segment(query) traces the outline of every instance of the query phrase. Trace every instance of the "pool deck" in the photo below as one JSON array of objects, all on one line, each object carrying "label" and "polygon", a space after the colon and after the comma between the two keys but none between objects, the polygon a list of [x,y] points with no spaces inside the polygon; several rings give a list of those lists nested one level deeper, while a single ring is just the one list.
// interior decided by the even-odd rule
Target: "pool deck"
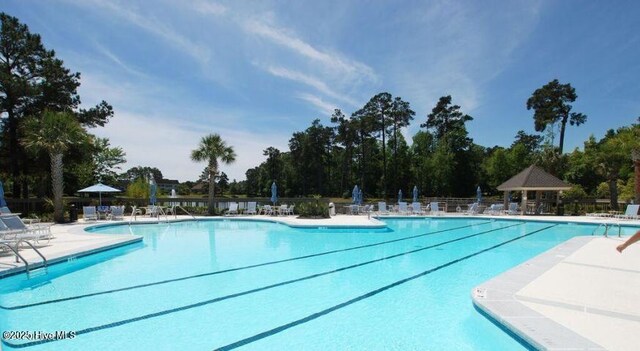
[{"label": "pool deck", "polygon": [[[640,243],[629,247],[623,254],[619,254],[614,248],[626,238],[618,238],[616,233],[608,237],[586,235],[571,239],[532,259],[488,281],[473,289],[471,296],[476,307],[536,348],[551,350],[623,350],[635,349],[640,342]],[[129,223],[128,217],[123,221],[94,221],[52,226],[51,230],[54,237],[49,244],[38,247],[50,264],[109,249],[143,241],[140,236],[88,233],[84,230],[87,226]],[[214,220],[226,219],[253,220],[276,222],[295,227],[312,227],[343,228],[347,227],[374,228],[386,227],[384,222],[365,216],[338,215],[327,219],[299,219],[294,217],[252,216],[214,217]],[[469,218],[488,218],[518,220],[535,220],[548,222],[599,223],[618,223],[612,220],[588,217],[524,216],[473,216]],[[15,262],[13,254],[3,252],[0,256],[0,277],[25,271],[24,264]],[[32,249],[23,248],[19,253],[35,268],[41,260]],[[133,223],[158,223],[156,218],[138,217]],[[640,226],[640,221],[619,221],[626,225]],[[191,216],[177,216],[174,221],[192,220]],[[469,217],[452,214],[438,218]]]}]

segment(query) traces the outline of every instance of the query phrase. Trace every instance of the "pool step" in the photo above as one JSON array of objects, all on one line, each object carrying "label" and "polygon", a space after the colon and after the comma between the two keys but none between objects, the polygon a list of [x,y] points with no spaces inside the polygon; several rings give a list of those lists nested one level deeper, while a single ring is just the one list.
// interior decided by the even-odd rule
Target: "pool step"
[{"label": "pool step", "polygon": [[29,279],[38,277],[43,276],[48,274],[48,271],[47,266],[43,266],[38,268],[30,270],[27,273],[27,275]]}]

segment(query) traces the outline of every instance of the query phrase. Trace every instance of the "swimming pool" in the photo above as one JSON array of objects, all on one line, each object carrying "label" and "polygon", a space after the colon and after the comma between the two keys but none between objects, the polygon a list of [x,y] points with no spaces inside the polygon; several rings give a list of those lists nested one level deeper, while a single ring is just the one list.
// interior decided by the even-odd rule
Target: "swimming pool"
[{"label": "swimming pool", "polygon": [[[3,349],[49,350],[53,349],[76,350],[99,349],[211,350],[216,349],[277,350],[290,349],[323,350],[330,349],[349,350],[396,349],[516,350],[526,348],[474,309],[469,295],[472,287],[574,236],[591,234],[596,226],[477,218],[450,219],[409,218],[405,219],[384,219],[388,227],[384,229],[299,229],[272,222],[224,220],[96,227],[92,232],[121,234],[130,232],[143,237],[143,242],[51,266],[47,275],[29,279],[23,274],[0,280],[0,323],[3,331],[74,331],[76,337],[55,341],[3,340]],[[631,233],[632,228],[624,228],[625,233]]]}]

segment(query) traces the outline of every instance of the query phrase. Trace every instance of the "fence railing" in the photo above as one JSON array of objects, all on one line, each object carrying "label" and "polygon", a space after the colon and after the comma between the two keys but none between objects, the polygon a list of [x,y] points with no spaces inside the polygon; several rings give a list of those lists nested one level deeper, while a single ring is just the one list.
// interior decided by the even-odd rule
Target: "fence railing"
[{"label": "fence railing", "polygon": [[[608,212],[612,210],[609,199],[590,199],[563,199],[564,213],[569,214],[578,214],[602,212]],[[14,212],[19,212],[24,215],[39,214],[53,211],[48,209],[45,200],[37,198],[23,199],[16,199],[6,198],[9,208]],[[425,204],[432,202],[440,202],[442,211],[455,212],[457,208],[466,209],[469,204],[476,202],[476,198],[421,197],[419,201]],[[156,204],[164,206],[178,205],[187,208],[206,208],[209,200],[205,197],[179,197],[175,198],[161,197],[156,200]],[[256,202],[260,204],[271,204],[270,198],[256,197],[252,198],[214,198],[214,208],[221,211],[229,207],[230,202],[238,202],[240,210],[248,207],[248,202]],[[108,205],[145,206],[149,204],[149,199],[118,197],[102,197],[102,205]],[[80,210],[83,206],[98,205],[98,199],[81,197],[64,197],[65,207],[73,205]],[[316,200],[327,203],[333,201],[328,198],[315,198],[297,197],[295,198],[278,198],[278,204],[295,204]],[[487,206],[494,203],[503,203],[503,197],[482,197],[482,204]],[[547,212],[554,213],[557,205],[554,201],[542,201]],[[351,203],[351,199],[333,199],[336,205],[346,205]],[[364,203],[376,203],[378,199],[365,199]],[[623,202],[619,202],[619,209],[624,210],[627,204]],[[413,198],[409,197],[403,200],[411,203]],[[388,200],[389,205],[397,200]],[[533,199],[528,203],[535,203]]]}]

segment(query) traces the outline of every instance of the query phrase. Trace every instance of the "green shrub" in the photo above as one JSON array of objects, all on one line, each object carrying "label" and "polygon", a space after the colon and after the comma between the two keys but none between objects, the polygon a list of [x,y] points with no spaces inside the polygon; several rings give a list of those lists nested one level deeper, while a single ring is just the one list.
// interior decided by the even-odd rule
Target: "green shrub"
[{"label": "green shrub", "polygon": [[318,199],[314,201],[306,202],[297,204],[295,208],[298,213],[300,218],[329,218],[329,209],[328,204],[320,202]]}]

